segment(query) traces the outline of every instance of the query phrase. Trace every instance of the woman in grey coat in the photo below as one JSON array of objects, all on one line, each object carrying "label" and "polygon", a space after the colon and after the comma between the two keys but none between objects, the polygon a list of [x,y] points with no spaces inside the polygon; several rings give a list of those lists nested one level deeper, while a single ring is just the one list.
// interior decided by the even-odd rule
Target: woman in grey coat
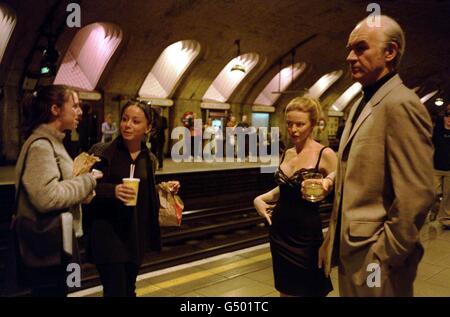
[{"label": "woman in grey coat", "polygon": [[[27,139],[22,148],[16,166],[16,191],[19,190],[16,218],[16,230],[19,243],[20,280],[32,288],[32,296],[63,296],[67,295],[66,274],[66,268],[69,263],[78,261],[78,252],[75,235],[82,236],[81,223],[81,203],[89,198],[92,194],[96,185],[96,181],[101,175],[89,173],[73,177],[73,162],[63,146],[64,131],[76,129],[82,113],[77,93],[67,87],[58,85],[53,85],[42,88],[24,100],[23,107],[24,118],[23,131]],[[61,214],[62,228],[56,228],[51,235],[46,235],[45,241],[38,239],[33,239],[33,228],[45,220],[58,218]]]}]

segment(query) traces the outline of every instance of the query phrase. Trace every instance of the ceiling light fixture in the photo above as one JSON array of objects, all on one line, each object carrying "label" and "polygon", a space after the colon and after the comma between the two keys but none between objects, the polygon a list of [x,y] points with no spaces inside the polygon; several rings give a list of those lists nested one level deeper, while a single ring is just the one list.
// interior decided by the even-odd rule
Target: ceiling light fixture
[{"label": "ceiling light fixture", "polygon": [[441,106],[445,103],[444,102],[443,98],[436,98],[435,103],[436,106]]},{"label": "ceiling light fixture", "polygon": [[306,88],[301,89],[297,90],[288,90],[286,89],[282,91],[281,90],[282,71],[291,73],[290,74],[290,81],[289,83],[284,85],[285,87],[286,88],[290,86],[294,81],[294,74],[297,70],[301,72],[301,66],[297,66],[295,63],[295,58],[296,50],[294,47],[291,51],[291,62],[290,66],[283,69],[283,61],[282,57],[279,61],[278,84],[278,91],[273,91],[272,94],[291,94],[304,95],[308,93],[308,89]]},{"label": "ceiling light fixture", "polygon": [[231,72],[240,72],[245,73],[246,71],[246,70],[243,64],[240,60],[239,55],[240,57],[240,41],[238,38],[235,42],[235,43],[237,46],[236,64],[231,68]]}]

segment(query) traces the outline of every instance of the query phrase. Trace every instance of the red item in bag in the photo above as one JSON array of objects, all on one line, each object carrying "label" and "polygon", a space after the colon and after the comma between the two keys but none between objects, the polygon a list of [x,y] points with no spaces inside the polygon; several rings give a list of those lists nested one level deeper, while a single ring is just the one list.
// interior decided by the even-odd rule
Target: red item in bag
[{"label": "red item in bag", "polygon": [[179,196],[171,192],[169,187],[166,182],[161,182],[158,187],[158,192],[160,201],[159,218],[160,227],[180,226],[182,218],[182,212],[184,208],[184,204]]}]

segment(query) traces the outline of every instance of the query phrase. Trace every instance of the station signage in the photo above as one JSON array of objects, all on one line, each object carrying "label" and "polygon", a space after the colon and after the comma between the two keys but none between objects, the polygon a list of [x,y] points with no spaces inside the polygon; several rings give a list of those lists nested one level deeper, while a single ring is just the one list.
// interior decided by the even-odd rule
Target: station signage
[{"label": "station signage", "polygon": [[230,104],[226,103],[214,102],[202,102],[200,106],[201,106],[202,109],[207,109],[224,110],[229,110],[230,108]]},{"label": "station signage", "polygon": [[148,102],[153,106],[171,107],[174,103],[172,99],[160,98],[151,98],[139,97],[138,99],[142,101]]},{"label": "station signage", "polygon": [[255,112],[266,112],[271,113],[275,112],[276,108],[272,106],[258,105],[253,105],[252,107],[252,111]]},{"label": "station signage", "polygon": [[79,94],[79,98],[83,100],[86,100],[97,101],[102,99],[102,97],[101,93],[94,91],[80,91]]}]

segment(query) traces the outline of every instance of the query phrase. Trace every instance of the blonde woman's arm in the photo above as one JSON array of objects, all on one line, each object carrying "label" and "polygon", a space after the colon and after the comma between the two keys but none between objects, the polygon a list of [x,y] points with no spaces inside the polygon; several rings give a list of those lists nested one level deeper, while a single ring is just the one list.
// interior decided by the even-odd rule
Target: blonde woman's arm
[{"label": "blonde woman's arm", "polygon": [[320,164],[319,169],[325,176],[323,182],[323,186],[327,194],[333,189],[338,160],[335,152],[330,148],[324,150],[322,158]]},{"label": "blonde woman's arm", "polygon": [[269,224],[270,226],[272,223],[271,219],[272,213],[272,211],[275,205],[275,202],[279,199],[280,191],[278,186],[270,191],[261,195],[257,196],[254,200],[254,204],[255,208],[260,216],[265,218]]}]

